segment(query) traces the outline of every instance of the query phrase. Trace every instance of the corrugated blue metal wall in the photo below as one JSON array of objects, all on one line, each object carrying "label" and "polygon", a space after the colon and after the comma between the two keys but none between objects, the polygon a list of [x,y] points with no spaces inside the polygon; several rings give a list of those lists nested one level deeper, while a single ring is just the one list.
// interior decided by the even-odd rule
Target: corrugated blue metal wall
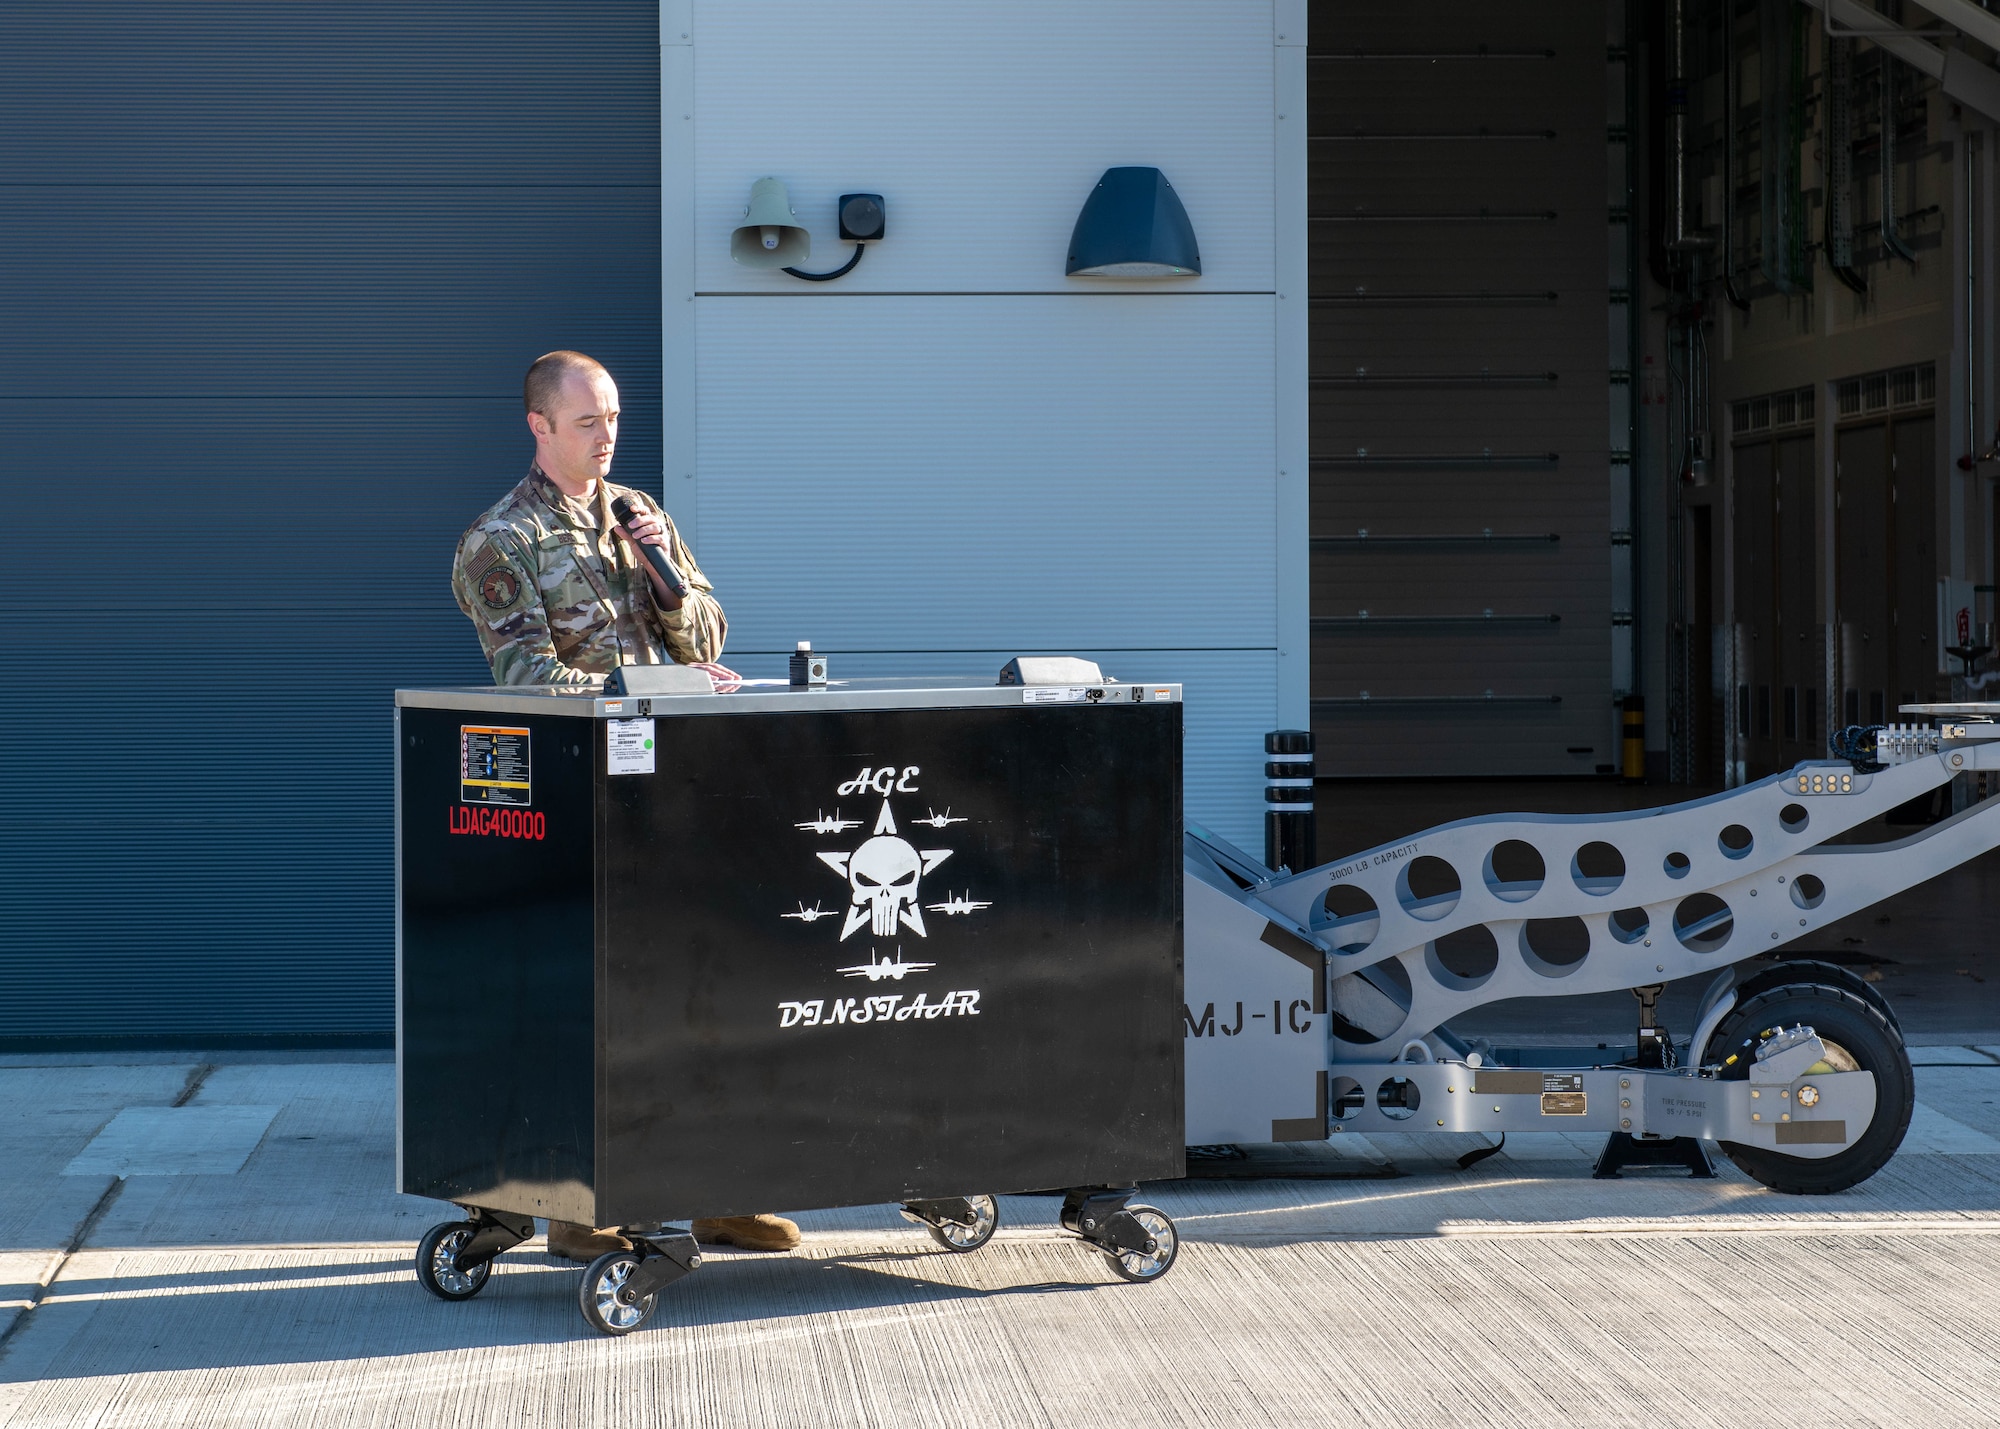
[{"label": "corrugated blue metal wall", "polygon": [[619,378],[626,416],[616,474],[657,490],[660,466],[658,9],[654,1],[200,4],[64,1],[0,11],[0,462],[10,519],[0,637],[13,658],[0,689],[0,1038],[384,1037],[392,1016],[391,697],[397,684],[482,681],[485,668],[447,580],[454,541],[473,516],[519,478],[530,454],[518,400],[521,371],[541,350],[573,346],[601,356]]}]

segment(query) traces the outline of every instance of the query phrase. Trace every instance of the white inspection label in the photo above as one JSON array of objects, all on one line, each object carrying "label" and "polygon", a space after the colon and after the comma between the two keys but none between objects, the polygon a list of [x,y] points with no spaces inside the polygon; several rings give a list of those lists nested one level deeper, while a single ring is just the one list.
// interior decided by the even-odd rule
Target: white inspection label
[{"label": "white inspection label", "polygon": [[655,772],[655,719],[607,720],[607,774],[614,775],[650,774]]}]

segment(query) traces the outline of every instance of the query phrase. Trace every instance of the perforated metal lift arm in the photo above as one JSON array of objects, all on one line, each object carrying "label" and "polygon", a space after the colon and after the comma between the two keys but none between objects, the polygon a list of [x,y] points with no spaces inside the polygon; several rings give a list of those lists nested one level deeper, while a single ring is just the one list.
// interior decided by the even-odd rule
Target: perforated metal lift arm
[{"label": "perforated metal lift arm", "polygon": [[[1909,838],[1886,844],[1826,846],[1826,841],[1965,772],[2000,768],[2000,725],[1947,725],[1943,732],[1910,728],[1881,735],[1876,758],[1888,766],[1870,774],[1844,761],[1814,762],[1737,790],[1658,810],[1595,816],[1504,815],[1456,822],[1294,876],[1268,880],[1236,893],[1244,904],[1323,949],[1334,982],[1394,960],[1408,980],[1410,1005],[1398,1024],[1375,1040],[1342,1043],[1340,1059],[1383,1060],[1470,1009],[1501,999],[1599,992],[1705,974],[1771,950],[2000,845],[2000,799],[1982,802]],[[1439,937],[1484,924],[1500,949],[1493,972],[1477,980],[1454,975],[1435,954]],[[1579,919],[1590,940],[1583,956],[1559,964],[1536,954],[1530,921]],[[1533,847],[1546,871],[1540,881],[1505,881],[1494,870],[1494,851],[1511,840]],[[1425,895],[1411,887],[1410,872],[1423,859],[1441,860],[1457,878],[1459,893]],[[1326,910],[1327,891],[1341,885],[1361,890],[1376,911],[1338,919]],[[1623,875],[1589,874],[1599,858],[1623,864]],[[1375,984],[1402,982],[1378,969]]]}]

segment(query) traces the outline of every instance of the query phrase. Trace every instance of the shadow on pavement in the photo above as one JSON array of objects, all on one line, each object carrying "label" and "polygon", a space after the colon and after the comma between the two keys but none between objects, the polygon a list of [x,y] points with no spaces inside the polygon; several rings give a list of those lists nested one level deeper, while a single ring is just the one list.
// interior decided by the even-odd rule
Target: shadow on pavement
[{"label": "shadow on pavement", "polygon": [[[0,1384],[235,1367],[300,1365],[482,1348],[607,1341],[583,1324],[575,1298],[582,1269],[536,1254],[502,1256],[488,1287],[470,1302],[437,1300],[418,1285],[405,1257],[149,1274],[67,1276],[0,1354]],[[998,1287],[965,1285],[909,1272],[927,1268],[950,1274],[959,1258],[942,1251],[870,1251],[823,1257],[717,1257],[669,1290],[639,1336],[682,1328],[744,1326],[782,1335],[800,1317],[918,1309],[1029,1294],[1128,1290],[1079,1251],[1076,1281],[1037,1278]],[[247,1249],[211,1253],[260,1259],[273,1253]],[[184,1252],[89,1252],[88,1257]],[[1037,1255],[1022,1269],[1046,1270]]]}]

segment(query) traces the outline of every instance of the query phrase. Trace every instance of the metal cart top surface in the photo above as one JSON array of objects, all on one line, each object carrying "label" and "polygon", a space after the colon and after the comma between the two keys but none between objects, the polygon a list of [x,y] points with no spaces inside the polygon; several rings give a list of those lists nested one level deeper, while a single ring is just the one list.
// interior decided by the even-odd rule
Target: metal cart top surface
[{"label": "metal cart top surface", "polygon": [[490,712],[505,710],[579,718],[612,719],[637,715],[642,700],[654,717],[760,712],[856,711],[955,707],[1014,707],[1023,705],[1180,702],[1183,691],[1179,682],[1104,682],[1069,686],[1003,686],[984,676],[922,676],[834,680],[823,686],[804,687],[779,684],[752,684],[705,693],[634,696],[607,695],[597,686],[467,686],[401,689],[396,692],[397,707]]}]

